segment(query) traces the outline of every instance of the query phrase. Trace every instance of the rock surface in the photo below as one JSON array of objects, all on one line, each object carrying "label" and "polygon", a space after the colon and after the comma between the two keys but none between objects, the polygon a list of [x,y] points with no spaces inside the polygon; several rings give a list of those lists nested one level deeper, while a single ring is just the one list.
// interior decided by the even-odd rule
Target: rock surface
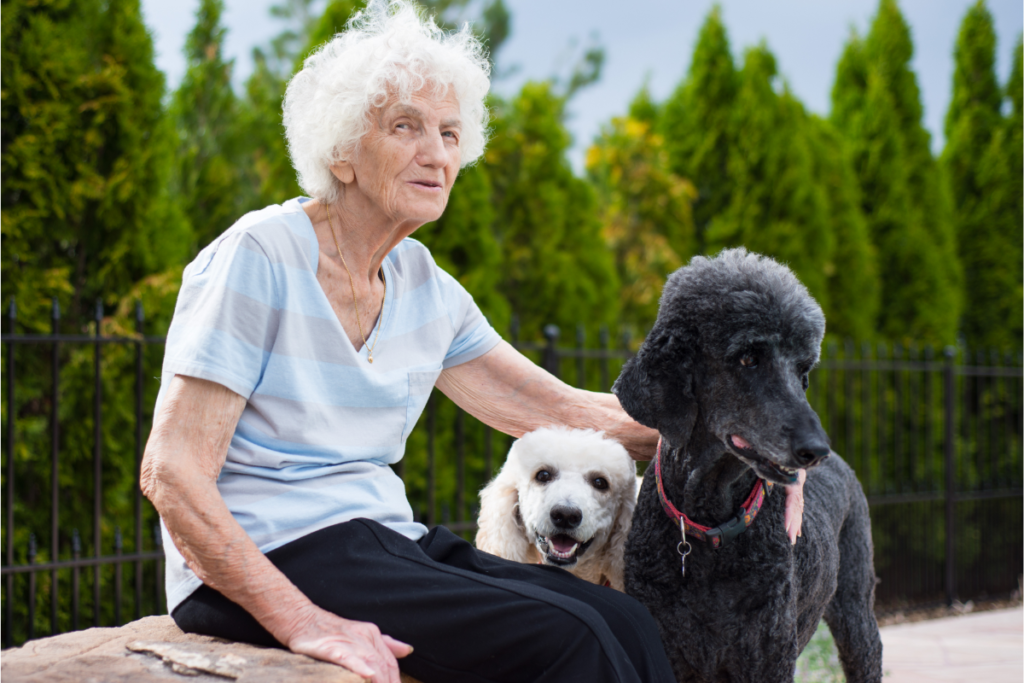
[{"label": "rock surface", "polygon": [[[39,683],[160,683],[170,681],[204,683],[276,683],[280,681],[291,683],[364,683],[363,678],[343,668],[280,649],[266,648],[209,637],[183,633],[169,616],[143,618],[119,628],[96,628],[30,641],[21,647],[4,650],[0,659],[0,677],[4,682]],[[402,683],[416,683],[415,679],[402,675]]]}]

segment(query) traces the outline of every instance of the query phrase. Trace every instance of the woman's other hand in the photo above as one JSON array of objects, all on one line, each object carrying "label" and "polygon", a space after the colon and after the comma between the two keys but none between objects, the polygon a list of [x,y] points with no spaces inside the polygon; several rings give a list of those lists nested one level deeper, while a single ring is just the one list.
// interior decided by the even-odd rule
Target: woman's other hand
[{"label": "woman's other hand", "polygon": [[798,482],[785,487],[786,497],[784,519],[786,530],[792,545],[796,544],[798,538],[801,534],[802,518],[804,506],[803,486],[807,476],[806,471],[801,469],[798,473]]},{"label": "woman's other hand", "polygon": [[378,627],[371,623],[348,620],[310,604],[305,612],[297,621],[293,632],[285,643],[291,651],[342,666],[375,683],[401,683],[397,660],[411,654],[413,647],[381,633]]}]

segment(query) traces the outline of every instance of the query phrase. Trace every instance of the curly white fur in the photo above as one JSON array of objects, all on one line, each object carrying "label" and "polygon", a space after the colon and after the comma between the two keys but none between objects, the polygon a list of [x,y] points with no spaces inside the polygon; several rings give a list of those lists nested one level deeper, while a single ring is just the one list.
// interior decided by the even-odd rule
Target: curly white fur
[{"label": "curly white fur", "polygon": [[[543,428],[525,435],[515,442],[501,471],[482,491],[476,544],[479,549],[512,560],[528,563],[558,564],[584,580],[623,590],[623,549],[629,531],[636,498],[635,464],[623,446],[595,431],[558,428]],[[567,533],[580,543],[584,551],[577,556],[575,564],[553,561],[543,539]],[[556,508],[577,510],[582,514],[578,526],[570,530],[558,527],[551,513]],[[550,478],[547,482],[538,481],[538,472],[549,472]],[[599,479],[607,483],[607,488],[601,490]]]},{"label": "curly white fur", "polygon": [[452,87],[460,104],[462,130],[460,138],[461,166],[472,164],[482,153],[486,143],[488,114],[484,100],[489,88],[489,64],[484,49],[467,24],[459,31],[445,34],[430,17],[421,17],[413,5],[403,0],[371,0],[364,11],[355,14],[344,30],[309,56],[286,88],[283,116],[290,155],[302,188],[313,198],[332,203],[338,198],[339,186],[329,167],[333,164],[350,158],[373,122],[372,111],[395,99],[404,103],[415,93],[427,87],[443,97]]}]

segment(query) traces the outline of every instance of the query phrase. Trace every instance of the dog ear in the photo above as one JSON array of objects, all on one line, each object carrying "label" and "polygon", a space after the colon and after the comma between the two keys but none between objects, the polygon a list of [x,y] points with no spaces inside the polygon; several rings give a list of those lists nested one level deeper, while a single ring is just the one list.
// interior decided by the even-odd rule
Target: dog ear
[{"label": "dog ear", "polygon": [[478,529],[475,542],[478,549],[506,559],[522,562],[529,562],[532,545],[526,537],[518,509],[519,499],[514,468],[507,463],[498,474],[480,493],[481,506],[478,521]]},{"label": "dog ear", "polygon": [[617,396],[624,410],[636,421],[671,437],[674,442],[686,443],[696,419],[697,409],[693,388],[693,355],[696,351],[694,342],[679,338],[656,325],[635,356],[626,363],[611,390]]},{"label": "dog ear", "polygon": [[620,496],[618,512],[605,549],[604,567],[602,571],[612,588],[624,592],[624,554],[626,541],[629,534],[637,498],[636,477],[632,476],[631,484]]}]

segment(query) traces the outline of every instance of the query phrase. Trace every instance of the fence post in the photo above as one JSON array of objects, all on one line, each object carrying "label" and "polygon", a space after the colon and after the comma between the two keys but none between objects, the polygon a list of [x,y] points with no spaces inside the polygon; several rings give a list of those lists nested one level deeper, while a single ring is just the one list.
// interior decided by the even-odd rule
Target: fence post
[{"label": "fence post", "polygon": [[947,604],[951,607],[955,600],[954,559],[954,525],[955,501],[954,497],[955,415],[955,380],[954,369],[955,349],[947,346],[944,352],[945,359],[944,376],[944,397],[945,401],[944,420],[945,497],[946,515],[946,558],[945,579]]},{"label": "fence post", "polygon": [[[55,338],[51,350],[51,380],[53,393],[51,403],[51,557],[51,563],[59,560],[59,439],[60,435],[59,422],[59,399],[60,395],[59,358],[60,344]],[[54,568],[51,572],[50,598],[51,618],[51,633],[55,636],[58,632],[58,571]],[[52,334],[56,339],[60,332],[60,308],[58,300],[55,296],[52,300],[51,313]]]},{"label": "fence post", "polygon": [[[94,434],[94,469],[93,518],[94,558],[101,557],[102,533],[101,517],[102,513],[102,420],[101,329],[104,312],[102,300],[97,299],[95,310],[94,393],[94,416],[93,420]],[[93,594],[94,626],[99,627],[101,622],[101,565],[97,563],[93,569]]]},{"label": "fence post", "polygon": [[[136,555],[143,551],[142,516],[141,469],[143,450],[143,407],[144,373],[144,312],[141,300],[137,300],[135,310],[135,330],[138,338],[135,344],[135,463],[134,520],[134,547]],[[142,617],[143,562],[138,559],[135,563],[134,584],[135,606],[135,620]]]},{"label": "fence post", "polygon": [[[14,564],[13,540],[14,536],[14,449],[16,409],[15,402],[15,386],[14,343],[7,343],[6,379],[7,413],[6,450],[7,456],[6,471],[5,509],[6,540],[5,557],[8,567]],[[4,644],[9,647],[13,644],[13,574],[7,574],[5,582],[6,594],[7,598],[5,611]],[[9,334],[15,334],[16,310],[15,300],[12,296],[7,313]]]},{"label": "fence post", "polygon": [[542,329],[547,342],[543,354],[543,368],[556,377],[559,377],[559,357],[556,345],[560,332],[559,328],[554,325],[547,325]]}]

